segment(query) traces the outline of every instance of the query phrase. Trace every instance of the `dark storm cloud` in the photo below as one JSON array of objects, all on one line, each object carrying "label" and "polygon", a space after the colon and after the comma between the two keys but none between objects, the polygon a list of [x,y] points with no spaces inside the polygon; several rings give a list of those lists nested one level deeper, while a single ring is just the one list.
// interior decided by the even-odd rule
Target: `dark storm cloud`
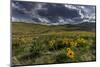
[{"label": "dark storm cloud", "polygon": [[20,2],[16,1],[12,1],[14,2],[12,3],[20,9],[23,9],[30,10],[34,8],[36,6],[32,5],[36,3],[34,3],[28,2],[30,3],[19,1]]},{"label": "dark storm cloud", "polygon": [[38,13],[40,16],[44,16],[49,18],[50,17],[55,17],[53,18],[60,16],[61,17],[70,18],[71,19],[75,17],[80,17],[80,16],[77,10],[73,9],[66,8],[64,5],[58,4],[57,5],[49,4],[48,6],[48,3],[45,7],[48,9],[46,10],[38,10]]},{"label": "dark storm cloud", "polygon": [[31,2],[15,1],[13,1],[12,4],[12,21],[14,21],[22,19],[25,21],[26,20],[40,23],[44,22],[45,23],[58,23],[56,24],[61,23],[59,24],[63,23],[61,24],[65,23],[63,24],[70,23],[77,23],[85,21],[93,21],[94,23],[95,19],[95,7],[93,6],[86,5],[88,6],[80,5],[73,5],[61,4],[47,3]]}]

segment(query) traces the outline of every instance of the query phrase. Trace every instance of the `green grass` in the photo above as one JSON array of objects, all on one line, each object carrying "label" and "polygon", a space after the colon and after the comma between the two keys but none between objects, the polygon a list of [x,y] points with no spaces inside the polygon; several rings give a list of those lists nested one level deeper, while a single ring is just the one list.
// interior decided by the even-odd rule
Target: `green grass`
[{"label": "green grass", "polygon": [[[60,25],[58,26],[51,26],[43,25],[28,23],[18,23],[14,22],[13,24],[12,22],[12,46],[13,52],[12,50],[13,58],[13,64],[39,64],[56,63],[62,63],[75,62],[92,61],[96,60],[96,56],[95,55],[96,53],[95,32],[91,31],[86,31],[80,30],[79,31],[77,27],[72,27]],[[67,52],[67,48],[70,48],[72,53],[73,51],[74,53],[73,58],[70,58],[70,56],[67,56],[68,50]]]}]

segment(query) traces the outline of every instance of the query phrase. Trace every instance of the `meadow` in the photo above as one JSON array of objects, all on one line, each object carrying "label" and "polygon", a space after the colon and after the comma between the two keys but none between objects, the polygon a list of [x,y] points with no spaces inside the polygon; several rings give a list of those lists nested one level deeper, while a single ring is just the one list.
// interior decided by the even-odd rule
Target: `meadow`
[{"label": "meadow", "polygon": [[91,61],[95,61],[96,59],[96,40],[95,31],[90,31],[86,29],[85,28],[87,27],[79,28],[81,27],[72,26],[54,25],[44,25],[28,23],[12,22],[12,61],[14,65],[18,65],[35,64],[44,64],[61,63],[65,63],[80,62]]}]

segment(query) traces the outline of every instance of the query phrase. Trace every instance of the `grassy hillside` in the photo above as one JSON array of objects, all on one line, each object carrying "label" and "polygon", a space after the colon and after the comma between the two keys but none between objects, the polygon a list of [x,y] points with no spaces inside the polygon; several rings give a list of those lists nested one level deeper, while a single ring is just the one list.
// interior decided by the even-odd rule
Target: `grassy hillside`
[{"label": "grassy hillside", "polygon": [[87,28],[83,26],[81,29],[81,26],[63,25],[56,26],[52,25],[52,26],[43,25],[28,23],[20,23],[13,22],[12,25],[12,38],[13,60],[13,64],[37,64],[56,63],[60,63],[77,62],[88,61],[92,61],[96,60],[95,51],[96,49],[95,32],[92,31],[93,28],[96,29],[94,28],[96,27],[84,29]]}]

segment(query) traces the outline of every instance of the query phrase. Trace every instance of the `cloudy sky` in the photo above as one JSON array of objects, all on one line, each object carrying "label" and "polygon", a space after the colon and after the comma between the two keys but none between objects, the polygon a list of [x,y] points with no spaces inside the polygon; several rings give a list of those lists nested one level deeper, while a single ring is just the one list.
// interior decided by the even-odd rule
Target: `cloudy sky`
[{"label": "cloudy sky", "polygon": [[68,23],[72,24],[75,24],[85,22],[95,22],[95,6],[89,5],[77,5],[63,4],[47,3],[33,2],[17,1],[13,1],[12,4],[12,21],[16,21],[19,22],[17,21],[26,22],[36,23],[45,24],[70,24]]}]

